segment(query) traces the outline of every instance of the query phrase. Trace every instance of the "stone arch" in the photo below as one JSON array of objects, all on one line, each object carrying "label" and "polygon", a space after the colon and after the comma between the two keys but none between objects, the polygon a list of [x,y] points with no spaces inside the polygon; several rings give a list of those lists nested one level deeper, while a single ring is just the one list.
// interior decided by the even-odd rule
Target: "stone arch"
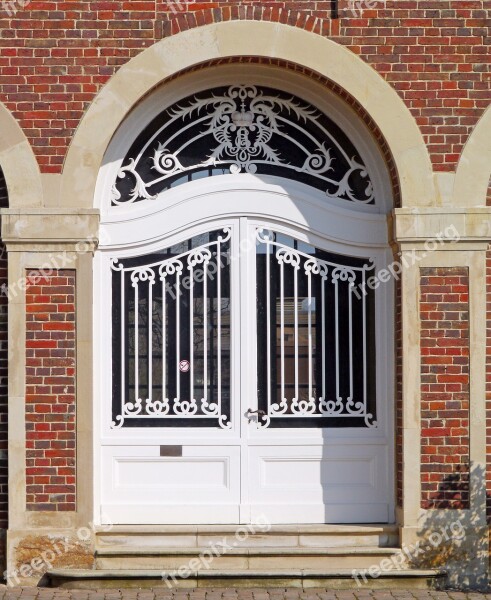
[{"label": "stone arch", "polygon": [[491,176],[491,104],[481,117],[468,139],[461,156],[458,164],[455,179],[453,195],[453,205],[462,207],[485,206],[487,194]]},{"label": "stone arch", "polygon": [[10,208],[17,208],[42,206],[43,195],[40,171],[37,161],[30,145],[20,126],[7,108],[0,102],[0,164],[6,183]]},{"label": "stone arch", "polygon": [[[0,103],[0,208],[14,208],[41,205],[42,197],[39,168],[31,148],[25,136],[17,122],[5,106]],[[8,372],[8,296],[5,292],[8,281],[8,258],[5,243],[0,239],[0,361],[7,367],[2,369],[2,373],[0,377],[0,442],[6,449],[0,458],[0,557],[3,561],[4,554],[5,534],[8,527]]]},{"label": "stone arch", "polygon": [[406,206],[431,206],[434,201],[434,189],[432,167],[421,132],[405,104],[389,84],[369,66],[347,49],[326,38],[291,26],[268,22],[244,21],[229,21],[192,29],[163,40],[144,51],[121,68],[104,87],[94,101],[80,124],[68,152],[63,173],[62,196],[73,207],[92,208],[96,180],[107,147],[114,133],[131,109],[146,95],[163,81],[184,70],[207,61],[233,57],[246,56],[279,59],[303,66],[327,78],[351,95],[366,111],[384,137],[393,156],[399,180],[402,204]]}]

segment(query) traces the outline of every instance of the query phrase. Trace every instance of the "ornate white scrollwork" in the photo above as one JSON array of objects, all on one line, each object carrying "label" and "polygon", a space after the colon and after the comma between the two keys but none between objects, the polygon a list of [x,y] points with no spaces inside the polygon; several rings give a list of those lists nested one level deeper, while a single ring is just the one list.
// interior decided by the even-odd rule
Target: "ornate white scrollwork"
[{"label": "ornate white scrollwork", "polygon": [[232,229],[229,227],[224,227],[222,231],[217,237],[217,241],[221,242],[219,243],[224,243],[230,240],[231,239]]},{"label": "ornate white scrollwork", "polygon": [[259,227],[259,228],[256,229],[256,237],[259,242],[268,244],[266,243],[274,242],[275,238],[275,233],[270,230]]},{"label": "ornate white scrollwork", "polygon": [[185,416],[196,415],[198,410],[198,405],[195,399],[187,400],[181,400],[175,397],[174,402],[174,410],[175,414],[181,416]]},{"label": "ornate white scrollwork", "polygon": [[289,404],[286,398],[283,398],[281,402],[279,403],[272,403],[270,406],[270,414],[277,415],[285,414],[287,413]]},{"label": "ornate white scrollwork", "polygon": [[308,400],[300,400],[294,397],[291,403],[291,410],[293,414],[302,416],[316,414],[317,410],[316,400],[313,397]]},{"label": "ornate white scrollwork", "polygon": [[170,409],[170,405],[169,400],[165,398],[164,400],[155,400],[153,401],[147,400],[146,405],[148,415],[157,416],[164,416],[169,414]]},{"label": "ornate white scrollwork", "polygon": [[340,416],[343,412],[343,406],[342,401],[338,399],[337,401],[331,400],[326,400],[323,398],[319,398],[319,412],[324,416]]},{"label": "ornate white scrollwork", "polygon": [[283,263],[287,265],[291,265],[294,269],[298,270],[300,267],[301,258],[298,252],[290,248],[286,247],[281,247],[277,252],[276,257],[279,264]]},{"label": "ornate white scrollwork", "polygon": [[140,267],[133,270],[131,274],[131,279],[133,287],[137,287],[140,282],[147,282],[147,281],[151,284],[155,284],[155,273],[152,268],[146,267]]},{"label": "ornate white scrollwork", "polygon": [[[143,200],[155,200],[159,192],[167,189],[169,179],[176,175],[219,166],[226,166],[231,173],[264,173],[264,167],[279,167],[281,176],[295,179],[300,172],[309,178],[314,186],[325,191],[328,196],[362,204],[374,204],[374,192],[370,177],[355,148],[347,139],[337,139],[335,126],[313,106],[289,94],[252,85],[234,85],[198,94],[168,108],[148,129],[148,136],[123,162],[114,185],[112,203],[116,205]],[[131,188],[118,184],[129,175],[135,185]],[[151,173],[156,173],[158,177],[152,178]],[[150,175],[147,167],[151,163]]]},{"label": "ornate white scrollwork", "polygon": [[183,263],[177,259],[172,260],[164,262],[165,263],[160,264],[158,269],[160,280],[162,280],[168,276],[178,275],[182,275],[183,269]]},{"label": "ornate white scrollwork", "polygon": [[137,167],[137,162],[134,158],[129,158],[130,163],[118,172],[118,178],[123,179],[125,178],[127,173],[133,177],[135,181],[135,186],[131,191],[129,197],[122,200],[122,196],[118,189],[116,183],[112,189],[112,200],[114,205],[122,204],[129,202],[133,202],[139,199],[150,199],[154,200],[158,196],[148,193],[146,184],[138,172]]},{"label": "ornate white scrollwork", "polygon": [[167,176],[184,171],[183,165],[179,162],[178,158],[171,153],[159,143],[153,157],[153,167],[157,172]]},{"label": "ornate white scrollwork", "polygon": [[134,417],[138,416],[142,413],[143,409],[143,403],[142,399],[138,399],[134,402],[128,402],[124,404],[122,414],[116,416],[116,421],[112,421],[112,428],[121,428],[124,423],[125,417]]},{"label": "ornate white scrollwork", "polygon": [[219,425],[222,429],[230,429],[232,428],[232,424],[229,418],[225,415],[220,415],[218,419]]},{"label": "ornate white scrollwork", "polygon": [[110,261],[111,269],[115,271],[121,271],[124,269],[124,265],[117,259],[116,258],[112,258]]},{"label": "ornate white scrollwork", "polygon": [[304,269],[306,274],[311,273],[312,275],[316,275],[321,276],[322,280],[326,280],[328,276],[328,266],[324,262],[319,260],[315,258],[311,258],[306,260],[304,264]]},{"label": "ornate white scrollwork", "polygon": [[344,266],[340,266],[335,268],[332,272],[332,282],[335,283],[338,281],[347,282],[351,285],[356,281],[356,274],[354,270]]},{"label": "ornate white scrollwork", "polygon": [[207,263],[211,260],[212,256],[211,251],[207,248],[199,248],[194,250],[189,254],[187,259],[188,267],[194,267],[202,264]]},{"label": "ornate white scrollwork", "polygon": [[201,408],[203,413],[209,416],[219,416],[219,407],[217,403],[212,402],[208,402],[206,399],[202,398],[201,401]]}]

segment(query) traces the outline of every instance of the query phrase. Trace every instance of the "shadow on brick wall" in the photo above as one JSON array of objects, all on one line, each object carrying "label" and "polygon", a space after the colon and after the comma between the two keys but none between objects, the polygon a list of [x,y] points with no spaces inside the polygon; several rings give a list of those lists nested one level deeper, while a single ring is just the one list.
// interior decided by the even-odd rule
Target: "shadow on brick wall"
[{"label": "shadow on brick wall", "polygon": [[489,566],[489,558],[488,525],[486,519],[486,505],[490,500],[486,492],[486,472],[482,466],[472,467],[472,501],[469,503],[469,477],[467,464],[458,465],[454,473],[444,476],[438,487],[438,491],[432,495],[431,502],[433,506],[427,509],[422,519],[417,547],[410,559],[411,566],[421,568],[444,568],[448,574],[447,586],[453,588],[483,590],[489,590],[488,572]]},{"label": "shadow on brick wall", "polygon": [[[437,491],[429,494],[429,498],[421,504],[423,509],[469,509],[469,462],[464,463],[453,465],[453,472],[446,474],[442,474],[442,479],[438,486]],[[435,470],[438,465],[432,465]]]}]

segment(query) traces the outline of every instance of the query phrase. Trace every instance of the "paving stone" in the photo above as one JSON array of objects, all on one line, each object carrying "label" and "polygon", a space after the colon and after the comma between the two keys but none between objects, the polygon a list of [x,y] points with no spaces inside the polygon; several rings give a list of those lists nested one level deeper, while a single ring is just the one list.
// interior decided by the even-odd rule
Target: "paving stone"
[{"label": "paving stone", "polygon": [[169,590],[165,585],[151,589],[144,589],[73,590],[61,589],[8,587],[3,585],[0,589],[0,600],[491,600],[491,594],[473,592],[469,593],[454,591],[445,592],[433,590],[372,590],[368,589],[358,590],[334,590],[319,588],[306,589],[286,588],[276,588],[272,589],[254,588],[239,589],[233,588],[214,588],[210,589],[200,588],[178,589]]}]

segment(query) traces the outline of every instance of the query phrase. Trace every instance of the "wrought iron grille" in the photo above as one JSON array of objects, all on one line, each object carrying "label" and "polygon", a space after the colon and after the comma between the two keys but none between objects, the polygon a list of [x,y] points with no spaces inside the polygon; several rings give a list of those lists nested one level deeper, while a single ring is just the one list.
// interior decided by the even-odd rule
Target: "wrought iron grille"
[{"label": "wrought iron grille", "polygon": [[[112,260],[113,332],[113,427],[231,427],[231,229],[226,227],[193,238],[153,254]],[[329,253],[289,236],[259,227],[256,231],[257,375],[257,395],[260,427],[376,427],[375,370],[375,317],[374,292],[366,284],[374,268],[371,259]]]},{"label": "wrought iron grille", "polygon": [[230,427],[230,228],[225,228],[199,236],[151,255],[112,261],[113,329],[113,428],[143,426]]},{"label": "wrought iron grille", "polygon": [[365,258],[355,258],[329,253],[285,235],[259,228],[256,233],[257,295],[257,332],[258,406],[264,415],[258,422],[263,427],[298,427],[375,426],[375,353],[374,292],[365,284],[373,269],[372,260]]},{"label": "wrought iron grille", "polygon": [[296,96],[263,86],[243,85],[233,85],[207,90],[186,98],[166,109],[153,120],[138,137],[124,159],[113,188],[112,206],[154,199],[163,191],[189,181],[205,177],[233,173],[247,173],[279,176],[299,181],[325,192],[328,196],[352,202],[370,205],[374,204],[374,191],[370,177],[358,151],[336,123],[313,106]]}]

